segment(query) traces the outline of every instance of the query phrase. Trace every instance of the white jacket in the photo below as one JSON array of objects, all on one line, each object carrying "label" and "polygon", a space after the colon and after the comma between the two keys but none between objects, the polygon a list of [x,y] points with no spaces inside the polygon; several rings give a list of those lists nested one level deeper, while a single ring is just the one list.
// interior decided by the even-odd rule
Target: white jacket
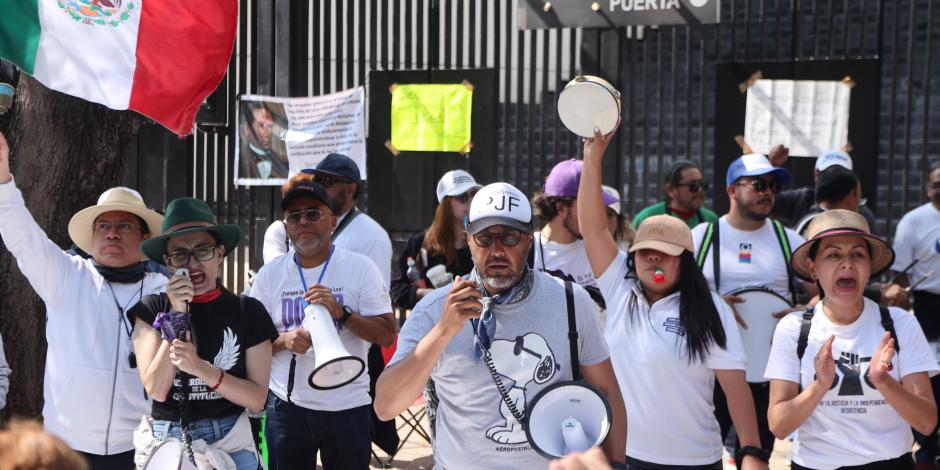
[{"label": "white jacket", "polygon": [[[0,238],[16,258],[19,268],[46,306],[46,336],[48,344],[44,376],[44,425],[47,430],[61,438],[73,449],[94,454],[109,455],[133,450],[133,433],[142,415],[149,415],[150,406],[137,369],[131,369],[128,358],[132,345],[124,322],[107,283],[94,267],[92,260],[69,255],[51,241],[34,220],[26,207],[21,193],[12,182],[0,185]],[[118,302],[132,308],[142,285],[143,295],[162,292],[167,281],[163,275],[147,273],[142,284],[111,284]]]}]

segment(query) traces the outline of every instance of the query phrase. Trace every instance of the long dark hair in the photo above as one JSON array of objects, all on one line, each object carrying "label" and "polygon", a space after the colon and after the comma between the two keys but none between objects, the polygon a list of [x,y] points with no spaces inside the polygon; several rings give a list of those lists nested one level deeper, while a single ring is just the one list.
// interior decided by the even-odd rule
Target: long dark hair
[{"label": "long dark hair", "polygon": [[[680,256],[678,281],[675,290],[679,292],[679,317],[681,325],[685,328],[688,358],[690,362],[702,360],[706,358],[709,348],[713,343],[724,349],[726,345],[726,335],[710,289],[704,276],[695,261],[693,254],[685,250]],[[628,260],[629,275],[639,280],[636,274],[635,253],[629,253]]]}]

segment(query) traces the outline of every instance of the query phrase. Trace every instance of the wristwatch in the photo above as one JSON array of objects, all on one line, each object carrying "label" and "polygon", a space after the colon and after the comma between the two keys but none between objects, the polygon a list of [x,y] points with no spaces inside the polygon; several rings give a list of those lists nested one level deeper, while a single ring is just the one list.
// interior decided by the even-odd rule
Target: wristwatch
[{"label": "wristwatch", "polygon": [[752,446],[746,446],[740,448],[735,451],[735,460],[737,464],[741,464],[745,456],[752,456],[757,458],[764,462],[768,462],[772,451]]},{"label": "wristwatch", "polygon": [[352,316],[353,312],[351,308],[349,306],[343,305],[342,308],[343,312],[343,316],[338,320],[338,324],[342,326],[343,325],[345,324],[348,319]]}]

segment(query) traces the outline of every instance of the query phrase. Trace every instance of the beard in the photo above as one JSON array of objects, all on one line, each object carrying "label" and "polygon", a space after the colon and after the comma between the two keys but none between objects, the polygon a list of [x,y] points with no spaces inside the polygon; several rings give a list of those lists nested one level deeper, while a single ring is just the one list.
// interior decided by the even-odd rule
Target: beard
[{"label": "beard", "polygon": [[[767,219],[771,214],[773,206],[773,198],[761,198],[751,204],[746,203],[736,196],[736,200],[738,208],[742,216],[753,221],[762,221]],[[762,201],[770,201],[770,209],[763,213],[758,204]]]},{"label": "beard", "polygon": [[484,272],[481,278],[486,285],[496,290],[504,290],[513,286],[519,279],[519,273],[515,272],[505,275],[489,275]]},{"label": "beard", "polygon": [[570,211],[563,220],[563,226],[573,235],[579,240],[582,240],[582,235],[579,229],[576,218],[572,216]]}]

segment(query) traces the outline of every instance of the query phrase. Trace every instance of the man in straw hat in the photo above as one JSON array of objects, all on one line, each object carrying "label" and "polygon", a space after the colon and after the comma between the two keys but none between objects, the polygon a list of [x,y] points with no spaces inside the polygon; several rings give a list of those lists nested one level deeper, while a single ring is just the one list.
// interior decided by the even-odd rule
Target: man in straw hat
[{"label": "man in straw hat", "polygon": [[[436,420],[435,464],[443,468],[545,468],[549,462],[535,450],[527,435],[524,415],[539,393],[561,382],[572,380],[576,370],[608,399],[612,416],[611,429],[603,444],[608,459],[624,465],[626,438],[626,412],[593,302],[582,287],[528,267],[526,260],[533,243],[531,206],[522,192],[507,183],[494,183],[481,188],[471,203],[465,225],[475,269],[468,276],[458,277],[452,284],[432,291],[417,304],[400,332],[396,353],[376,385],[375,410],[381,419],[392,419],[412,404],[422,391],[429,377],[433,378],[439,402]],[[571,344],[570,326],[576,327],[578,348]]]},{"label": "man in straw hat", "polygon": [[133,431],[143,414],[148,413],[149,403],[138,373],[131,340],[132,326],[123,313],[146,295],[162,291],[167,281],[163,275],[145,272],[140,243],[150,236],[159,233],[163,217],[146,207],[138,192],[120,186],[104,191],[96,204],[75,214],[68,225],[68,232],[75,245],[92,256],[90,260],[68,255],[51,241],[30,214],[10,172],[9,149],[5,139],[0,134],[0,237],[17,260],[20,270],[45,304],[47,313],[46,333],[48,345],[44,377],[44,426],[84,455],[93,469],[128,468],[133,465]]},{"label": "man in straw hat", "polygon": [[323,185],[306,179],[294,179],[281,203],[285,225],[292,247],[288,253],[263,266],[256,276],[249,294],[265,305],[280,335],[274,343],[265,433],[269,454],[269,470],[315,468],[319,454],[325,469],[368,469],[371,456],[371,440],[373,428],[368,374],[363,373],[347,384],[318,386],[310,380],[312,372],[331,351],[313,348],[324,331],[308,331],[303,324],[308,304],[319,304],[327,309],[333,321],[327,328],[335,327],[345,352],[365,363],[371,342],[387,347],[394,343],[396,327],[386,284],[378,268],[364,254],[342,248],[332,241],[337,225],[335,206]]}]

